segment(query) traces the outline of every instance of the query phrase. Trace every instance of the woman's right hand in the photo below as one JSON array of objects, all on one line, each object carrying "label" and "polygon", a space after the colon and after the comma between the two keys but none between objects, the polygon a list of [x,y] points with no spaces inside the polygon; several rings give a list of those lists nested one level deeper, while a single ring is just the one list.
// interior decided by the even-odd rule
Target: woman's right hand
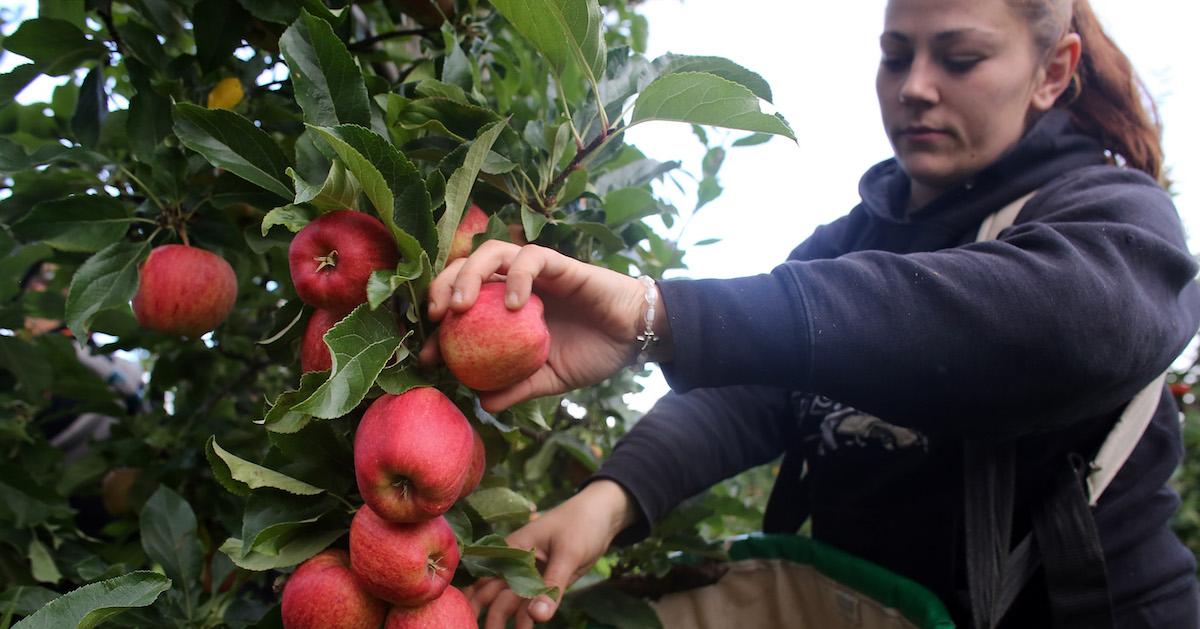
[{"label": "woman's right hand", "polygon": [[[510,547],[532,549],[539,564],[544,566],[543,579],[547,586],[559,588],[558,601],[569,586],[589,570],[606,551],[617,534],[632,523],[634,515],[631,501],[620,485],[606,478],[591,483],[573,497],[508,536],[507,541]],[[509,618],[515,618],[515,629],[531,629],[534,622],[548,622],[555,613],[558,602],[543,594],[531,600],[520,597],[509,589],[504,579],[486,578],[468,588],[469,600],[477,613],[487,608],[486,629],[504,629]]]},{"label": "woman's right hand", "polygon": [[[481,284],[502,275],[507,285],[505,304],[512,311],[523,307],[535,286],[545,306],[545,316],[551,337],[549,356],[545,364],[530,377],[506,389],[481,394],[480,399],[484,410],[495,412],[525,400],[565,392],[600,382],[627,365],[635,354],[635,338],[640,331],[646,302],[644,285],[632,277],[570,258],[550,249],[534,245],[519,246],[498,240],[484,242],[470,257],[454,260],[433,281],[430,287],[428,314],[431,320],[440,321],[449,311],[464,312],[474,304]],[[425,344],[420,357],[423,364],[434,364],[440,359],[435,335]],[[664,314],[655,330],[665,339],[667,331]]]}]

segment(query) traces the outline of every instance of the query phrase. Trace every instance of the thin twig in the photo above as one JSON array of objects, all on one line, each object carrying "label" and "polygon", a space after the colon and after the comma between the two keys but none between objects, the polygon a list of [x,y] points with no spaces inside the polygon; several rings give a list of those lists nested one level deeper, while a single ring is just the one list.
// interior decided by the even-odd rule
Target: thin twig
[{"label": "thin twig", "polygon": [[347,49],[353,52],[358,51],[369,50],[374,44],[391,39],[408,36],[430,34],[435,32],[439,29],[429,28],[422,28],[418,29],[410,29],[393,31],[372,36],[347,44]]}]

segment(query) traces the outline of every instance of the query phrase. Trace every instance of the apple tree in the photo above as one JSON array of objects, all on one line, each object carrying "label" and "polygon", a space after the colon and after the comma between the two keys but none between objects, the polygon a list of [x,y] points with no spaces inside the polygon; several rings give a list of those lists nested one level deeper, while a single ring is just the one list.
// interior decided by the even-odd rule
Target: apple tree
[{"label": "apple tree", "polygon": [[[531,553],[506,547],[503,535],[570,495],[637,417],[622,399],[640,387],[632,370],[592,388],[490,414],[448,371],[419,369],[414,355],[434,328],[424,316],[425,289],[446,261],[468,208],[479,206],[485,218],[472,238],[536,243],[618,271],[656,276],[684,266],[682,249],[653,227],[687,217],[656,194],[658,182],[695,180],[699,207],[721,192],[716,178],[728,146],[709,141],[706,126],[736,130],[739,146],[793,133],[781,117],[762,112],[772,93],[760,76],[726,59],[677,55],[646,59],[647,24],[632,0],[329,0],[41,0],[36,18],[4,10],[4,54],[24,58],[0,79],[0,627],[93,626],[118,613],[124,626],[278,627],[280,588],[294,567],[327,548],[346,548],[348,524],[363,502],[355,482],[352,445],[356,426],[373,399],[433,386],[460,408],[486,445],[486,472],[478,488],[446,513],[462,555],[454,585],[498,575],[524,595],[545,591]],[[567,599],[556,623],[656,626],[648,606],[613,585],[630,576],[666,576],[676,551],[717,554],[709,540],[754,527],[767,469],[693,500],[642,544],[610,553]],[[302,374],[303,333],[315,311],[299,295],[287,254],[296,234],[319,218],[349,209],[380,221],[399,261],[372,271],[354,308],[333,318],[318,347],[329,366]],[[173,244],[214,253],[236,272],[236,305],[211,333],[151,324],[131,307],[150,251]],[[702,173],[681,173],[679,162],[657,162],[624,141],[627,128],[653,121],[693,124],[707,151]],[[205,292],[177,288],[179,308],[210,308]],[[176,262],[162,272],[183,282],[201,272],[194,263]],[[347,245],[332,262],[354,264],[362,248]],[[49,84],[44,98],[28,98],[27,86]]]}]

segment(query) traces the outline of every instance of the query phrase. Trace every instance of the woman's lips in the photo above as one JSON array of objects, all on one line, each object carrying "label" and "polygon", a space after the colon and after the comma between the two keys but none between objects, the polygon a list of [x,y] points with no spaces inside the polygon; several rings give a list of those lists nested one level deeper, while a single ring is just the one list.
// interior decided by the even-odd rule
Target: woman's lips
[{"label": "woman's lips", "polygon": [[913,126],[901,130],[899,136],[907,140],[915,142],[929,142],[934,141],[940,138],[948,137],[949,133],[943,130],[928,127],[918,126]]}]

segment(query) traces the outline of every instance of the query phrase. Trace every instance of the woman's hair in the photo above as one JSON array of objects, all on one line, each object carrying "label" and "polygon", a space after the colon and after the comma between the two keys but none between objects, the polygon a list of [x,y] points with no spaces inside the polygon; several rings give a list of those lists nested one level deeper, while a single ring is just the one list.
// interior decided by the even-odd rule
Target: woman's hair
[{"label": "woman's hair", "polygon": [[1028,20],[1038,49],[1049,54],[1064,33],[1065,11],[1071,11],[1069,30],[1078,33],[1082,41],[1082,55],[1071,86],[1060,97],[1056,105],[1069,111],[1076,125],[1083,131],[1099,139],[1105,148],[1124,160],[1127,165],[1145,172],[1161,182],[1163,161],[1160,125],[1156,107],[1129,60],[1104,31],[1087,0],[1006,0]]}]

